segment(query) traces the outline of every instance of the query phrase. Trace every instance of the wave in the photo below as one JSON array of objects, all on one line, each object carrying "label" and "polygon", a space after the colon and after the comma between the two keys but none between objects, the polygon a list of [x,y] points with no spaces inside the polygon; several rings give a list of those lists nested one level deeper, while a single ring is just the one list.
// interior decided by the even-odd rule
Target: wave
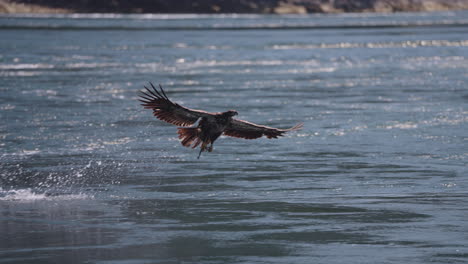
[{"label": "wave", "polygon": [[38,70],[61,69],[87,69],[104,68],[117,67],[122,65],[119,63],[90,63],[76,62],[78,63],[55,64],[34,63],[28,64],[29,63],[11,64],[0,64],[0,70]]},{"label": "wave", "polygon": [[32,70],[43,69],[49,69],[54,68],[54,65],[47,64],[41,63],[29,63],[31,64],[25,63],[20,63],[18,64],[0,64],[0,70],[27,70],[34,69]]},{"label": "wave", "polygon": [[274,45],[269,48],[277,50],[302,49],[319,49],[326,48],[324,49],[353,48],[404,48],[427,47],[468,47],[468,40],[455,41],[443,40],[416,40],[414,41],[388,42],[384,42],[352,43],[347,42],[339,43],[331,43],[309,44]]},{"label": "wave", "polygon": [[29,188],[25,189],[4,190],[0,187],[0,201],[13,201],[22,202],[43,201],[47,201],[70,200],[81,200],[93,198],[85,194],[79,193],[81,194],[53,194],[45,192],[41,193],[40,192],[36,192]]},{"label": "wave", "polygon": [[319,14],[297,15],[235,14],[12,14],[0,15],[0,29],[36,29],[59,30],[260,30],[326,29],[394,28],[407,27],[466,27],[468,23],[468,12],[463,11],[455,12],[411,13],[384,14],[374,13]]},{"label": "wave", "polygon": [[266,24],[231,25],[199,25],[191,26],[187,25],[173,26],[155,26],[157,25],[144,26],[104,25],[68,25],[46,24],[42,25],[38,24],[16,24],[0,25],[0,30],[90,30],[103,31],[112,30],[125,31],[129,30],[148,31],[160,30],[169,31],[188,31],[211,30],[222,31],[233,30],[328,30],[367,29],[407,28],[422,27],[458,27],[463,28],[468,26],[468,21],[464,22],[445,22],[403,23],[377,24],[370,23],[358,24],[330,25],[319,25],[315,24],[309,25]]}]

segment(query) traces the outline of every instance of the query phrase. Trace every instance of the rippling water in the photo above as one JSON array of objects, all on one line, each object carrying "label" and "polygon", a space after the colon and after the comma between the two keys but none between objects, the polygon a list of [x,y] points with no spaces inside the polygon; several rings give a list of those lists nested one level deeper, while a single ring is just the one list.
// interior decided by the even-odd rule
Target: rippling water
[{"label": "rippling water", "polygon": [[[313,15],[306,16],[220,15],[72,15],[0,16],[0,225],[0,263],[383,263],[467,263],[468,151],[468,12],[450,13]],[[185,106],[213,111],[236,109],[241,119],[277,127],[289,127],[303,120],[305,129],[277,140],[262,139],[253,141],[230,138],[218,139],[213,153],[206,153],[197,161],[197,151],[182,147],[178,141],[175,127],[154,119],[150,111],[141,108],[135,93],[149,81],[162,84],[171,98]]]}]

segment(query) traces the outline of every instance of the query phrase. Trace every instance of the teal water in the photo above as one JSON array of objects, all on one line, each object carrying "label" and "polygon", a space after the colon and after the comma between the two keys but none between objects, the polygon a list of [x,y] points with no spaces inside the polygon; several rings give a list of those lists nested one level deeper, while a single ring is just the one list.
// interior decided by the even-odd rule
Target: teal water
[{"label": "teal water", "polygon": [[[295,16],[222,15],[2,15],[0,20],[0,263],[467,263],[468,151],[468,12],[445,13],[355,14]],[[205,153],[197,160],[198,151],[182,147],[177,138],[176,127],[157,120],[139,105],[136,92],[150,81],[162,84],[170,98],[185,106],[214,112],[235,109],[241,119],[276,127],[288,127],[304,121],[304,129],[277,140],[260,139],[252,141],[230,138],[219,138],[212,153]]]}]

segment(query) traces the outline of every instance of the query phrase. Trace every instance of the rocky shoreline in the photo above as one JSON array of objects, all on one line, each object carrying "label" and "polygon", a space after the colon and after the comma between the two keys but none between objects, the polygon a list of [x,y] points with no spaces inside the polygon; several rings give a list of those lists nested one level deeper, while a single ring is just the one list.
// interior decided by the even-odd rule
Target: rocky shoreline
[{"label": "rocky shoreline", "polygon": [[440,11],[468,9],[468,0],[462,0],[176,0],[119,0],[99,1],[77,0],[0,0],[0,13],[209,13],[236,13],[287,14],[328,13],[361,12],[397,12]]}]

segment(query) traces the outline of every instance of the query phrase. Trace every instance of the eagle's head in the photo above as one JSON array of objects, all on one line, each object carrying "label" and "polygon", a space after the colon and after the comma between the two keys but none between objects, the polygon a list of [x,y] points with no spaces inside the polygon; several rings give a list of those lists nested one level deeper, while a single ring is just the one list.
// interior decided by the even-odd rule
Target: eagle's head
[{"label": "eagle's head", "polygon": [[234,110],[229,110],[223,113],[223,115],[230,117],[234,117],[232,116],[238,115],[238,112]]}]

